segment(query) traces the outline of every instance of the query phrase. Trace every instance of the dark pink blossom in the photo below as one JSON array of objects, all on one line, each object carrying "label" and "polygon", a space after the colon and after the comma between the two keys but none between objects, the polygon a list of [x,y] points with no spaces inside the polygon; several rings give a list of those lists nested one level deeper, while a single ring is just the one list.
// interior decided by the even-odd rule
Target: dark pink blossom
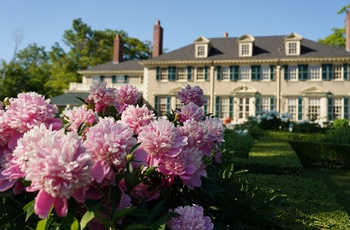
[{"label": "dark pink blossom", "polygon": [[135,134],[138,134],[141,130],[141,128],[149,124],[151,121],[155,116],[155,115],[152,110],[151,112],[144,104],[142,107],[131,105],[129,105],[124,111],[121,116],[121,121],[126,124],[132,129]]},{"label": "dark pink blossom", "polygon": [[193,119],[196,121],[202,121],[204,117],[203,110],[202,108],[198,106],[194,103],[192,102],[190,102],[184,106],[183,107],[181,110],[180,115],[180,122],[185,122],[186,120]]},{"label": "dark pink blossom", "polygon": [[201,106],[207,102],[207,100],[203,95],[203,90],[198,86],[191,87],[190,85],[186,85],[185,87],[178,92],[178,97],[181,103],[188,104],[191,102],[195,103],[196,105]]},{"label": "dark pink blossom", "polygon": [[181,206],[174,209],[169,211],[179,214],[179,216],[175,217],[173,217],[168,221],[167,226],[172,230],[210,230],[214,228],[214,226],[209,216],[204,216],[204,211],[203,207],[199,206]]},{"label": "dark pink blossom", "polygon": [[128,105],[136,105],[138,101],[139,97],[139,94],[136,87],[132,85],[128,84],[123,84],[116,92],[116,100],[114,105],[120,115],[123,112]]},{"label": "dark pink blossom", "polygon": [[106,84],[106,82],[96,82],[91,86],[89,90],[90,94],[86,100],[87,103],[94,103],[96,112],[100,112],[104,113],[107,106],[114,106],[114,104],[116,100],[116,89],[114,88],[108,87],[107,89]]},{"label": "dark pink blossom", "polygon": [[66,110],[63,112],[64,118],[69,124],[70,124],[67,129],[71,131],[77,132],[81,124],[85,123],[87,126],[91,126],[95,123],[97,122],[98,118],[97,114],[92,110],[81,106],[82,107],[72,107],[74,108],[70,110]]}]

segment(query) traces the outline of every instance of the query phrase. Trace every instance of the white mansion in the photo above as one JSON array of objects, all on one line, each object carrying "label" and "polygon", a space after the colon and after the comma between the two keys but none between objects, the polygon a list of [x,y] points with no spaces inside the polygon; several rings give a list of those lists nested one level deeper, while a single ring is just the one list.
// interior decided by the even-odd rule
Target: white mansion
[{"label": "white mansion", "polygon": [[[250,116],[256,116],[267,110],[275,110],[282,113],[287,111],[291,114],[294,121],[316,118],[320,121],[331,121],[338,118],[344,118],[349,119],[349,107],[350,85],[349,75],[350,53],[350,34],[347,33],[347,49],[330,47],[304,38],[295,32],[285,36],[262,36],[256,37],[247,34],[239,37],[229,37],[226,32],[222,38],[208,38],[201,36],[187,46],[162,54],[163,30],[158,20],[154,27],[153,50],[153,57],[147,60],[137,61],[123,61],[123,44],[118,34],[115,40],[113,61],[80,72],[83,76],[83,83],[71,83],[67,94],[72,93],[87,93],[92,83],[96,81],[105,81],[108,87],[118,88],[121,84],[128,83],[137,87],[142,95],[144,101],[160,115],[182,106],[177,99],[177,92],[187,84],[201,87],[209,102],[204,107],[205,112],[214,114],[221,118],[232,118],[232,123],[240,123],[244,121]],[[346,27],[350,26],[348,15]]]}]

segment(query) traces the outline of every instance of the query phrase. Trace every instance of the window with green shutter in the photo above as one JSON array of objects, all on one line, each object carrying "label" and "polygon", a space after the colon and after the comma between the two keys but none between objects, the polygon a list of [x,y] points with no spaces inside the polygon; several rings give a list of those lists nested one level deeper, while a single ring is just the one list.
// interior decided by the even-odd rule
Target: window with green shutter
[{"label": "window with green shutter", "polygon": [[252,70],[251,74],[251,78],[253,81],[260,80],[260,66],[251,66],[251,72]]},{"label": "window with green shutter", "polygon": [[344,80],[348,80],[349,78],[348,64],[343,64],[344,74]]},{"label": "window with green shutter", "polygon": [[260,97],[258,96],[256,96],[256,103],[255,101],[256,109],[256,116],[261,115],[261,110]]},{"label": "window with green shutter", "polygon": [[159,81],[160,79],[160,67],[156,67],[156,80]]},{"label": "window with green shutter", "polygon": [[216,96],[216,101],[215,110],[216,108],[215,113],[216,117],[221,117],[220,110],[220,96]]},{"label": "window with green shutter", "polygon": [[207,66],[205,66],[204,69],[204,75],[205,81],[208,81],[208,71],[209,67]]},{"label": "window with green shutter", "polygon": [[176,79],[176,67],[168,67],[168,80],[171,81],[175,81]]},{"label": "window with green shutter", "polygon": [[298,79],[301,80],[307,80],[308,78],[308,65],[298,65]]},{"label": "window with green shutter", "polygon": [[322,80],[329,80],[333,79],[333,65],[331,64],[323,64],[322,66],[321,64],[322,72]]},{"label": "window with green shutter", "polygon": [[230,80],[236,81],[239,80],[239,66],[230,66]]},{"label": "window with green shutter", "polygon": [[192,68],[193,67],[189,66],[187,68],[187,79],[188,81],[192,81],[193,79]]},{"label": "window with green shutter", "polygon": [[332,121],[333,119],[333,98],[328,98],[328,113],[327,117],[328,121]]},{"label": "window with green shutter", "polygon": [[270,110],[275,110],[275,97],[270,97]]},{"label": "window with green shutter", "polygon": [[231,95],[229,98],[229,117],[232,118],[233,118],[233,101],[234,99]]},{"label": "window with green shutter", "polygon": [[222,80],[221,73],[221,66],[217,66],[216,69],[217,80]]},{"label": "window with green shutter", "polygon": [[288,65],[284,65],[283,67],[284,71],[284,78],[285,80],[289,80],[288,67]]},{"label": "window with green shutter", "polygon": [[270,80],[273,81],[274,79],[274,65],[270,65]]},{"label": "window with green shutter", "polygon": [[344,119],[348,119],[349,121],[349,97],[344,97]]},{"label": "window with green shutter", "polygon": [[302,97],[298,97],[298,119],[299,121],[302,120]]}]

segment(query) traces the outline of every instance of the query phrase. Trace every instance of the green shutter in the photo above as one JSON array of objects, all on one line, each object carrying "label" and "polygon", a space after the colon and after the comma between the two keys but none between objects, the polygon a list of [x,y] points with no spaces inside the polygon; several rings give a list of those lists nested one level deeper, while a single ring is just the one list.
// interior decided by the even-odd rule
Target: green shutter
[{"label": "green shutter", "polygon": [[176,79],[176,67],[168,67],[168,80],[171,81],[175,81]]},{"label": "green shutter", "polygon": [[261,110],[260,101],[260,97],[258,96],[256,96],[256,103],[255,101],[256,109],[256,116],[261,115]]},{"label": "green shutter", "polygon": [[205,72],[204,73],[205,81],[208,81],[208,66],[205,66],[204,69]]},{"label": "green shutter", "polygon": [[307,80],[308,78],[308,65],[298,65],[298,79],[301,80]]},{"label": "green shutter", "polygon": [[171,96],[167,96],[167,112],[169,115],[171,108],[171,104],[170,106],[171,102]]},{"label": "green shutter", "polygon": [[124,76],[124,83],[128,83],[129,76],[125,75]]},{"label": "green shutter", "polygon": [[160,80],[160,67],[156,67],[156,79],[157,81]]},{"label": "green shutter", "polygon": [[343,66],[344,70],[344,80],[348,80],[349,79],[348,72],[349,74],[348,68],[348,64],[344,64]]},{"label": "green shutter", "polygon": [[192,81],[193,77],[192,79],[192,68],[193,67],[189,66],[187,68],[187,79],[188,81]]},{"label": "green shutter", "polygon": [[298,100],[298,119],[299,121],[302,120],[302,97],[299,97]]},{"label": "green shutter", "polygon": [[233,66],[233,70],[234,74],[233,73],[233,78],[235,81],[239,80],[239,66]]},{"label": "green shutter", "polygon": [[206,98],[207,102],[206,103],[205,102],[203,106],[204,114],[204,115],[208,114],[208,100],[209,102],[208,96],[203,96]]},{"label": "green shutter", "polygon": [[270,110],[275,110],[275,97],[270,97]]},{"label": "green shutter", "polygon": [[327,117],[328,121],[334,120],[333,119],[333,100],[332,98],[328,98],[328,119]]},{"label": "green shutter", "polygon": [[232,118],[233,118],[233,98],[231,95],[229,98],[229,117]]},{"label": "green shutter", "polygon": [[221,117],[220,106],[220,96],[216,96],[216,106],[215,104],[216,108],[216,112],[215,110],[216,116],[220,118]]},{"label": "green shutter", "polygon": [[270,65],[270,80],[273,81],[274,79],[274,65]]},{"label": "green shutter", "polygon": [[221,75],[222,77],[221,72],[221,66],[217,66],[216,69],[217,76],[217,80],[222,80]]},{"label": "green shutter", "polygon": [[251,79],[254,80],[260,80],[260,66],[251,66],[251,71],[252,71],[251,75]]},{"label": "green shutter", "polygon": [[323,64],[322,66],[321,64],[322,70],[322,80],[329,80],[333,79],[333,68],[332,64]]},{"label": "green shutter", "polygon": [[159,114],[159,96],[155,96],[154,99],[154,111],[157,117]]},{"label": "green shutter", "polygon": [[285,80],[289,80],[288,67],[288,65],[284,65],[283,69],[284,67],[284,78]]},{"label": "green shutter", "polygon": [[344,119],[349,119],[349,97],[344,97]]}]

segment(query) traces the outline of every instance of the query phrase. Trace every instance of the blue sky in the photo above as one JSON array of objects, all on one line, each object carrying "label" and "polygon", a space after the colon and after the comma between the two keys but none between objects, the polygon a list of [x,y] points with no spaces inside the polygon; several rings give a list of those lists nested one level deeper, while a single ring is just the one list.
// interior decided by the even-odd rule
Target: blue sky
[{"label": "blue sky", "polygon": [[234,0],[178,0],[174,1],[160,0],[131,0],[127,1],[115,0],[63,0],[59,1],[41,0],[10,0],[1,2],[0,13],[0,59],[8,61],[13,57],[16,34],[23,34],[23,39],[19,48],[22,49],[33,43],[44,46],[48,52],[55,42],[59,42],[63,47],[62,38],[64,31],[70,29],[74,19],[80,18],[94,30],[100,30],[109,29],[126,31],[130,37],[135,37],[142,41],[153,41],[153,26],[159,19],[164,30],[163,48],[169,51],[183,47],[191,43],[200,36],[210,37],[223,37],[226,31],[230,37],[238,37],[244,34],[250,34],[254,36],[285,35],[295,32],[308,39],[316,41],[331,34],[333,27],[343,27],[345,22],[345,14],[340,15],[336,13],[344,6],[350,4],[347,0],[246,0],[242,1]]}]

